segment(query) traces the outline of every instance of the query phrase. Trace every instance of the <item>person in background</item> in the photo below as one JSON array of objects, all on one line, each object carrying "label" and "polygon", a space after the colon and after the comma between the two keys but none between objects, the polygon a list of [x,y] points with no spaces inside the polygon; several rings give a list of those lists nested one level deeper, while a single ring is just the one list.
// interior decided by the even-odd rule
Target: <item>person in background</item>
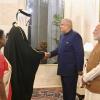
[{"label": "person in background", "polygon": [[[0,100],[11,100],[11,94],[12,94],[10,81],[11,73],[11,66],[5,57],[1,52],[0,50]],[[6,42],[6,38],[4,34],[4,31],[0,29],[0,49],[4,46]]]},{"label": "person in background", "polygon": [[49,57],[53,57],[57,55],[58,55],[58,67],[57,74],[61,76],[61,80],[63,91],[63,99],[66,100],[75,100],[76,96],[76,91],[78,75],[81,75],[82,73],[84,61],[84,53],[82,39],[80,35],[72,29],[72,21],[68,19],[62,19],[60,25],[60,29],[62,33],[62,35],[61,35],[58,48],[53,51],[50,51],[52,52],[46,54],[47,58]]},{"label": "person in background", "polygon": [[85,67],[85,71],[84,72],[82,82],[83,80],[83,85],[86,85],[85,98],[84,100],[100,100],[100,24],[98,24],[95,29],[93,33],[95,41],[96,39],[97,41],[96,46],[95,46],[88,59]]}]

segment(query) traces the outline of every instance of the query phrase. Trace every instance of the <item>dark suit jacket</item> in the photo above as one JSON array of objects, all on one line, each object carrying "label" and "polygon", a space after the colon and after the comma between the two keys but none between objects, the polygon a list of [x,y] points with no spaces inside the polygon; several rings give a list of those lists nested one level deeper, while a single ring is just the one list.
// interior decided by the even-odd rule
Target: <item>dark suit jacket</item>
[{"label": "dark suit jacket", "polygon": [[58,48],[51,52],[51,57],[58,55],[58,72],[57,70],[58,75],[66,76],[70,76],[78,74],[78,72],[83,70],[84,57],[84,53],[82,39],[80,35],[76,32],[72,30],[71,31],[65,34],[62,34],[60,40]]}]

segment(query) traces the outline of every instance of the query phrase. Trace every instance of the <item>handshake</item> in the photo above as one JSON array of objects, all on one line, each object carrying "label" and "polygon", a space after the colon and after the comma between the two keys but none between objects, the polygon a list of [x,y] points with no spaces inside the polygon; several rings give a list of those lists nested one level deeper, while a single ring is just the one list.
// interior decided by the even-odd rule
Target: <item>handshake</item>
[{"label": "handshake", "polygon": [[49,52],[45,52],[44,60],[45,59],[47,59],[51,57],[51,53]]}]

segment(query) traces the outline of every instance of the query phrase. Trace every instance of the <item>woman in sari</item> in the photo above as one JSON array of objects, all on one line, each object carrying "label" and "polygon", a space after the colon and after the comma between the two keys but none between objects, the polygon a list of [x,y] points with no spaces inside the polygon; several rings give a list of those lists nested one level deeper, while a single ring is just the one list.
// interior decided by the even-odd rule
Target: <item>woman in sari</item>
[{"label": "woman in sari", "polygon": [[[11,74],[11,67],[9,63],[5,57],[1,52],[0,50],[0,100],[11,100],[11,93],[12,95],[11,90],[10,78]],[[0,49],[5,45],[6,41],[6,40],[3,30],[0,30]]]}]

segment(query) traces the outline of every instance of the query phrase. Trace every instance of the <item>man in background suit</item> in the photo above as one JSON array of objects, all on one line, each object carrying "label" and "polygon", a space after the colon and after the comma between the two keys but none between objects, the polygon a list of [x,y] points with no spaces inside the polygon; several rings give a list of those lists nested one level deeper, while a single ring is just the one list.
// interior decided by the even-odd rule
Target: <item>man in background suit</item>
[{"label": "man in background suit", "polygon": [[57,74],[61,76],[61,79],[63,91],[63,99],[66,100],[75,100],[76,95],[76,91],[78,75],[82,73],[84,60],[84,53],[82,39],[80,35],[72,29],[72,21],[68,19],[62,19],[60,26],[60,27],[62,33],[59,44],[58,48],[53,51],[49,53],[48,51],[47,56],[47,58],[56,56],[57,54],[58,56],[58,69]]}]

